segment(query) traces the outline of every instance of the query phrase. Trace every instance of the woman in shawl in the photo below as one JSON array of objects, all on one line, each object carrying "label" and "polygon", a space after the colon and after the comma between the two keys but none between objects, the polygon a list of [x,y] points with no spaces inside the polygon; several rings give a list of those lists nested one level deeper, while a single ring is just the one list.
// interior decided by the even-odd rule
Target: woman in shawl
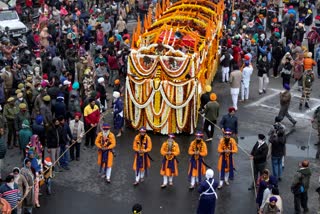
[{"label": "woman in shawl", "polygon": [[33,170],[31,166],[31,162],[30,159],[26,158],[24,162],[24,167],[20,169],[20,174],[24,176],[29,186],[29,191],[25,199],[24,200],[24,206],[27,207],[28,211],[30,212],[30,208],[32,212],[32,208],[34,204],[34,181],[35,175]]},{"label": "woman in shawl", "polygon": [[25,151],[27,155],[30,150],[34,152],[35,158],[36,158],[42,162],[42,159],[44,155],[44,150],[42,145],[39,139],[39,136],[37,135],[32,135],[32,136],[29,143],[26,147],[26,149]]},{"label": "woman in shawl", "polygon": [[[20,173],[20,169],[17,167],[15,167],[12,172],[14,177],[14,181],[18,186],[18,188],[20,192],[22,195],[23,197],[26,194],[29,188],[29,186],[28,182],[25,177],[25,176]],[[29,209],[28,207],[32,207],[33,205],[33,203],[27,203],[30,201],[25,201],[24,207],[25,205],[26,209]],[[18,213],[22,213],[22,204],[19,204],[17,209],[18,211]],[[28,210],[30,212],[31,214],[30,210]]]},{"label": "woman in shawl", "polygon": [[48,32],[48,28],[46,27],[44,27],[41,32],[40,35],[40,44],[46,48],[49,46],[49,42],[48,37],[50,36]]}]

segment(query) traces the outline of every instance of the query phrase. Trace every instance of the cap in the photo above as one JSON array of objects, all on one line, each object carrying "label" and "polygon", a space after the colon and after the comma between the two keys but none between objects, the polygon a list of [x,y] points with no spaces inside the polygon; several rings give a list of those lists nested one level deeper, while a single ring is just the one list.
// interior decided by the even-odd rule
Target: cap
[{"label": "cap", "polygon": [[210,96],[210,100],[212,101],[216,101],[217,97],[218,96],[214,93],[211,93]]},{"label": "cap", "polygon": [[19,83],[18,85],[18,89],[20,89],[24,88],[24,84],[23,83]]},{"label": "cap", "polygon": [[175,136],[173,133],[169,133],[171,134],[168,134],[168,137],[172,139],[176,137]]},{"label": "cap", "polygon": [[274,196],[273,196],[269,198],[269,202],[277,202],[278,199]]},{"label": "cap", "polygon": [[195,135],[197,137],[203,138],[202,137],[204,136],[203,132],[199,131],[197,131]]},{"label": "cap", "polygon": [[102,128],[104,130],[106,130],[110,129],[110,125],[107,123],[103,123]]},{"label": "cap", "polygon": [[25,79],[28,81],[32,81],[32,76],[29,76]]},{"label": "cap", "polygon": [[232,134],[232,130],[230,128],[226,128],[224,132],[224,135],[231,135]]},{"label": "cap", "polygon": [[261,134],[258,134],[258,139],[261,140],[265,140],[266,136],[265,138],[265,135]]},{"label": "cap", "polygon": [[28,106],[24,103],[20,103],[19,105],[19,109],[26,109],[27,107]]},{"label": "cap", "polygon": [[7,100],[7,102],[13,102],[15,99],[13,97],[9,97]]},{"label": "cap", "polygon": [[23,97],[23,94],[21,92],[17,94],[17,98],[19,98]]},{"label": "cap", "polygon": [[15,92],[15,94],[17,94],[21,93],[21,90],[19,89],[18,88]]},{"label": "cap", "polygon": [[48,167],[52,166],[52,162],[50,157],[46,157],[44,161],[45,165],[50,166]]},{"label": "cap", "polygon": [[143,126],[139,128],[139,132],[144,132],[145,134],[146,130],[146,127]]},{"label": "cap", "polygon": [[78,90],[80,86],[79,83],[80,82],[74,82],[72,86],[73,91],[74,90]]},{"label": "cap", "polygon": [[66,80],[64,80],[63,83],[63,85],[67,86],[65,85],[70,85],[72,83],[70,81]]},{"label": "cap", "polygon": [[49,95],[47,95],[43,97],[43,101],[49,102],[51,99]]}]

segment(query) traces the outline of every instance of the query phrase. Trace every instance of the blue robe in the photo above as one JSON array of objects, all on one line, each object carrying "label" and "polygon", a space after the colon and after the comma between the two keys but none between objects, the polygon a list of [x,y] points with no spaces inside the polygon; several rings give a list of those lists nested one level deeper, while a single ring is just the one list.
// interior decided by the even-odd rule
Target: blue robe
[{"label": "blue robe", "polygon": [[[215,207],[216,199],[217,199],[215,194],[211,194],[213,195],[201,195],[199,201],[198,207],[197,210],[197,214],[214,214],[215,212]],[[208,183],[205,180],[201,182],[198,188],[198,191],[200,194],[207,191],[210,188]],[[218,183],[214,182],[212,186],[213,186],[214,189],[216,189],[218,185]],[[212,183],[212,180],[214,179],[208,179],[209,183]],[[211,189],[207,192],[209,193],[212,193],[213,191]]]},{"label": "blue robe", "polygon": [[[113,103],[114,115],[114,119],[113,117],[114,123],[114,128],[117,130],[122,128],[124,124],[123,109],[123,103],[121,99],[119,98]],[[120,114],[122,111],[122,117]]]}]

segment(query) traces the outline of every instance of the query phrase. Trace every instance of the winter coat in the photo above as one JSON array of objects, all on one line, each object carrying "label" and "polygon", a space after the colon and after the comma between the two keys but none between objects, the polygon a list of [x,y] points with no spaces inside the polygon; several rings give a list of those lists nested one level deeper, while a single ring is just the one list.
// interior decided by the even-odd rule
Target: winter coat
[{"label": "winter coat", "polygon": [[24,128],[19,131],[19,144],[21,149],[25,150],[26,147],[30,141],[30,139],[32,135],[32,130],[29,128]]},{"label": "winter coat", "polygon": [[290,91],[285,90],[284,92],[280,93],[280,105],[282,105],[289,106],[291,101],[291,95]]},{"label": "winter coat", "polygon": [[62,117],[66,118],[66,106],[64,102],[62,101],[57,101],[55,104],[54,108],[55,110],[55,117],[58,118],[60,116],[64,116]]},{"label": "winter coat", "polygon": [[279,135],[274,135],[270,136],[269,141],[269,142],[271,145],[271,156],[274,157],[283,157],[285,155],[285,151],[286,137],[287,136],[283,135],[282,136],[278,134]]},{"label": "winter coat", "polygon": [[44,118],[44,124],[47,125],[45,124],[50,124],[53,118],[50,105],[47,105],[43,103],[44,104],[41,104],[40,108],[40,112],[41,114]]},{"label": "winter coat", "polygon": [[280,212],[279,208],[275,205],[276,206],[272,207],[268,204],[270,203],[266,203],[263,209],[263,214],[279,214]]},{"label": "winter coat", "polygon": [[200,106],[200,110],[204,109],[204,107],[210,100],[210,92],[205,92],[207,93],[202,94],[200,98],[201,103]]},{"label": "winter coat", "polygon": [[18,130],[22,129],[22,124],[24,120],[28,120],[30,123],[30,115],[28,111],[24,112],[18,111],[20,112],[16,115],[15,122],[15,129]]},{"label": "winter coat", "polygon": [[257,65],[258,71],[258,77],[262,77],[264,75],[262,74],[267,74],[267,76],[269,76],[269,72],[270,66],[269,62],[267,61],[268,60],[264,61],[261,59],[260,59]]},{"label": "winter coat", "polygon": [[257,141],[253,148],[250,154],[253,156],[253,160],[255,164],[259,164],[266,163],[268,152],[268,145],[265,143],[258,148],[259,143]]},{"label": "winter coat", "polygon": [[233,115],[232,117],[230,114],[227,114],[223,116],[220,122],[220,127],[224,129],[228,128],[232,130],[231,131],[235,134],[238,134],[238,122],[237,117]]},{"label": "winter coat", "polygon": [[114,102],[113,106],[114,112],[114,128],[117,129],[121,129],[124,124],[123,106],[123,103],[121,99],[119,98]]},{"label": "winter coat", "polygon": [[47,134],[47,145],[48,149],[53,148],[58,148],[60,144],[61,138],[61,128],[59,127],[50,127]]},{"label": "winter coat", "polygon": [[[20,174],[25,177],[26,180],[29,186],[32,187],[34,186],[34,176],[31,170],[25,167],[24,167],[22,168],[21,169]],[[34,192],[32,189],[27,196],[24,201],[24,206],[33,206],[34,202]]]},{"label": "winter coat", "polygon": [[5,142],[4,141],[4,136],[1,136],[0,139],[0,159],[4,159],[7,151],[7,146]]},{"label": "winter coat", "polygon": [[204,113],[206,118],[212,122],[216,121],[219,115],[219,108],[220,106],[218,102],[216,101],[211,101],[209,102],[205,105],[203,113]]},{"label": "winter coat", "polygon": [[302,183],[304,187],[305,191],[306,192],[309,188],[310,180],[310,176],[311,178],[312,173],[309,167],[305,168],[300,168],[296,173],[294,176],[293,183],[292,181],[292,186],[295,186],[299,184],[300,183]]}]

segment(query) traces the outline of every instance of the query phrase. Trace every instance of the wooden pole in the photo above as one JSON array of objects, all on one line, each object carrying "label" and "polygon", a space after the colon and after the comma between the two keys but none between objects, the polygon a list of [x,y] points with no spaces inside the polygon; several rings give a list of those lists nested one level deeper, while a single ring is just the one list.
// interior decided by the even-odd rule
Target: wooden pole
[{"label": "wooden pole", "polygon": [[235,0],[232,0],[232,14],[234,11]]}]

